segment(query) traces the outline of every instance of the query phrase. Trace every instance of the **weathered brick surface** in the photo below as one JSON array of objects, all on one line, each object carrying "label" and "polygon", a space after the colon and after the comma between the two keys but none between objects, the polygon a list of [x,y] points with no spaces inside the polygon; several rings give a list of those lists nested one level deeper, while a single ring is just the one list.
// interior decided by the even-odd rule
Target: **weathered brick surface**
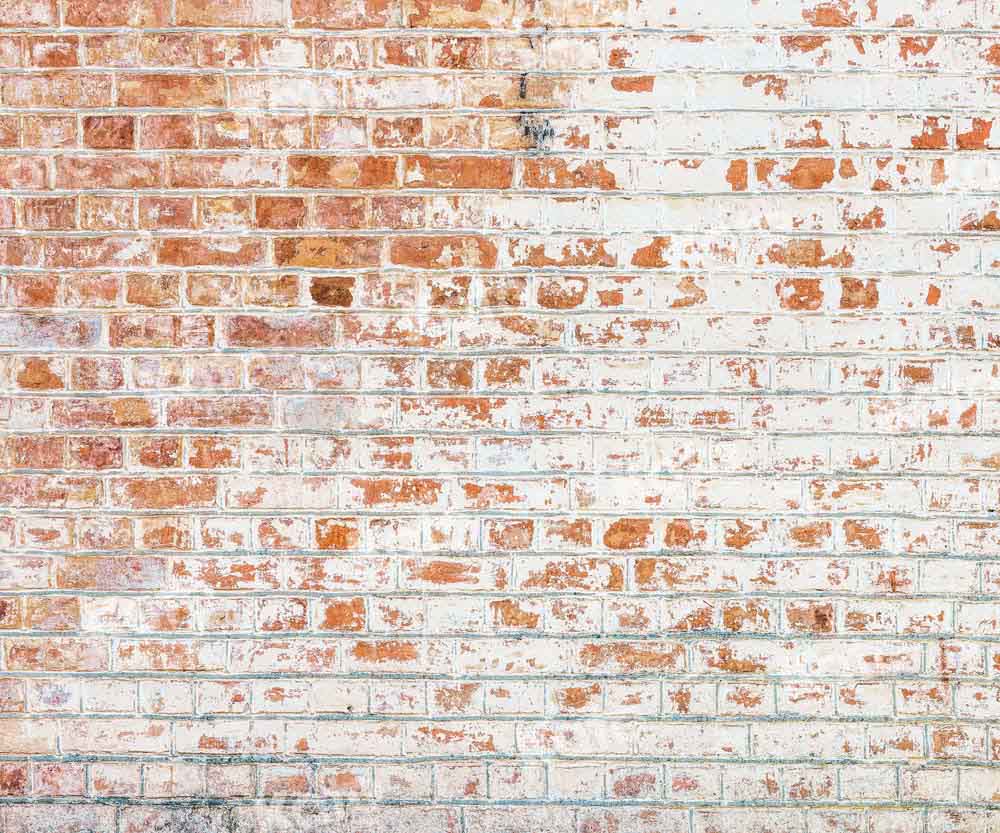
[{"label": "weathered brick surface", "polygon": [[1000,226],[1000,1],[963,0],[0,0],[0,833],[991,833],[1000,829]]}]

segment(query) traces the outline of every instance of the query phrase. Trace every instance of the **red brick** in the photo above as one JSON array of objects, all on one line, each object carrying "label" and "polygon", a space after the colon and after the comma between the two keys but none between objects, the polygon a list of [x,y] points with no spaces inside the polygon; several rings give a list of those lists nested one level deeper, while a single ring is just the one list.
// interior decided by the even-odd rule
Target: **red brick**
[{"label": "red brick", "polygon": [[396,181],[396,158],[391,156],[290,156],[288,162],[288,182],[291,187],[304,188],[381,188],[392,187]]},{"label": "red brick", "polygon": [[117,105],[125,107],[220,107],[225,105],[225,90],[223,76],[216,74],[200,74],[196,75],[180,74],[129,74],[120,79],[117,94]]},{"label": "red brick", "polygon": [[84,144],[88,147],[102,149],[130,149],[134,147],[135,141],[135,119],[127,116],[96,116],[83,118],[83,132]]}]

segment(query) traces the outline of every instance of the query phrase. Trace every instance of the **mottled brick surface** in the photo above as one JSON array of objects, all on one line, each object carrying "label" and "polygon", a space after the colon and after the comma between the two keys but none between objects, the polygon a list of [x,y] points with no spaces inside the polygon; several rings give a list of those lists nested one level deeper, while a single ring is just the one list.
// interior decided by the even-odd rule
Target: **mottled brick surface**
[{"label": "mottled brick surface", "polygon": [[1000,824],[1000,126],[1000,0],[0,0],[0,833],[996,833]]}]

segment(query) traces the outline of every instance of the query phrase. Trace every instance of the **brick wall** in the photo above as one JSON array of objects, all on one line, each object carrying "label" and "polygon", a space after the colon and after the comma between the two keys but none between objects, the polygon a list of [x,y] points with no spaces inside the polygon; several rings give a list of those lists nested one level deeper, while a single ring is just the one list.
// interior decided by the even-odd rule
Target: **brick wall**
[{"label": "brick wall", "polygon": [[988,833],[1000,830],[1000,319],[1000,138],[991,135],[1000,100],[1000,1],[956,0],[0,0],[0,466],[0,832],[19,833]]}]

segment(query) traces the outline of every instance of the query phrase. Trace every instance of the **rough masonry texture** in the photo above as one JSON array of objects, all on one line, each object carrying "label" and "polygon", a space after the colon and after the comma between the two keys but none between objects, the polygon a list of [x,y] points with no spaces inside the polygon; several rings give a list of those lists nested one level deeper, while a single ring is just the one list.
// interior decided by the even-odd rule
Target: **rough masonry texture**
[{"label": "rough masonry texture", "polygon": [[0,0],[0,833],[996,833],[1000,825],[1000,128],[1000,0]]}]

